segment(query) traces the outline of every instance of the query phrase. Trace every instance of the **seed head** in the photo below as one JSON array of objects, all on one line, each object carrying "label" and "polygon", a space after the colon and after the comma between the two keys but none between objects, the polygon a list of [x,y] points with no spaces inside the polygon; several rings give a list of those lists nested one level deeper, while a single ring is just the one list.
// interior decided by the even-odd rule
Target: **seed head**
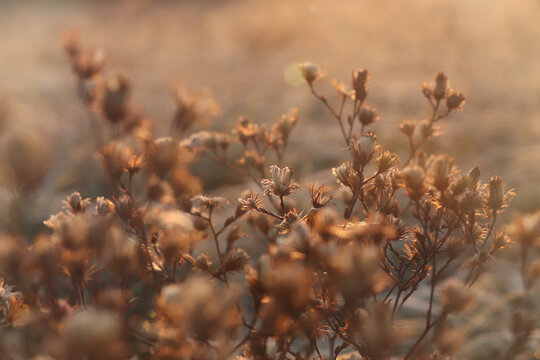
[{"label": "seed head", "polygon": [[265,194],[269,193],[277,196],[282,197],[290,195],[293,191],[297,189],[301,189],[297,182],[293,179],[294,171],[293,169],[286,167],[282,168],[282,169],[275,165],[270,166],[271,179],[263,179],[261,182],[263,186]]},{"label": "seed head", "polygon": [[303,79],[311,86],[314,82],[322,77],[322,73],[318,66],[312,63],[307,62],[299,64],[299,66]]}]

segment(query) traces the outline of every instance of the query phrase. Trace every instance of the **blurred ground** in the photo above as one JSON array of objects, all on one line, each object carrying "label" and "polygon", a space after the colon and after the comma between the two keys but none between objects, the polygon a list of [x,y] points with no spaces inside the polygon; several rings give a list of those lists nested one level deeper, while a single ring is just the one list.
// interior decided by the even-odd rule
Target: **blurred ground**
[{"label": "blurred ground", "polygon": [[529,210],[539,206],[540,154],[540,32],[540,0],[451,0],[431,1],[353,0],[327,1],[320,0],[180,1],[0,1],[0,87],[2,129],[10,122],[22,127],[32,127],[51,140],[55,156],[55,166],[47,181],[36,211],[43,215],[61,206],[58,199],[51,199],[51,189],[57,189],[59,199],[70,186],[93,176],[86,171],[82,177],[59,172],[68,164],[84,169],[81,145],[89,131],[86,116],[76,96],[74,80],[59,41],[62,30],[75,27],[82,32],[87,43],[104,48],[109,58],[108,73],[121,72],[130,78],[134,86],[134,97],[145,113],[163,130],[167,129],[174,107],[168,83],[179,75],[186,78],[194,89],[210,86],[223,109],[223,116],[211,125],[216,129],[230,128],[242,114],[256,121],[270,121],[292,107],[300,108],[301,122],[293,135],[290,163],[302,173],[333,166],[343,158],[340,134],[332,118],[310,95],[305,86],[298,86],[296,63],[310,60],[321,65],[327,75],[322,90],[334,77],[347,83],[352,69],[368,68],[373,79],[368,102],[379,109],[382,119],[375,128],[382,143],[403,155],[405,142],[396,131],[396,126],[405,118],[421,119],[430,113],[419,91],[420,81],[431,80],[436,71],[445,70],[453,86],[467,96],[466,110],[443,124],[446,135],[438,150],[449,152],[464,169],[480,164],[484,180],[493,174],[501,174],[518,193],[514,209]]}]

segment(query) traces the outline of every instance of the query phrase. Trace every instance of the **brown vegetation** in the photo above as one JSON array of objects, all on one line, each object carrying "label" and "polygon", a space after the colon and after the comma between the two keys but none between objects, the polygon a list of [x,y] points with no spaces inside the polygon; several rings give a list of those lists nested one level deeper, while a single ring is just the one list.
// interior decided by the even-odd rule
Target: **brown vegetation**
[{"label": "brown vegetation", "polygon": [[[465,105],[464,95],[450,87],[448,77],[442,72],[419,87],[431,115],[425,120],[404,120],[399,127],[409,144],[409,152],[402,157],[380,145],[370,126],[381,121],[378,110],[367,104],[371,79],[367,70],[353,71],[350,86],[334,81],[335,96],[324,95],[317,87],[324,73],[312,63],[300,64],[300,71],[311,92],[336,123],[349,159],[333,168],[334,182],[303,185],[287,162],[289,139],[302,124],[295,109],[270,124],[258,124],[241,117],[232,132],[189,131],[220,113],[211,92],[192,93],[182,81],[171,86],[177,106],[167,136],[159,136],[151,121],[140,113],[130,97],[131,84],[124,75],[105,75],[106,57],[102,51],[82,44],[77,32],[68,32],[62,40],[76,77],[78,93],[88,115],[97,154],[110,184],[110,191],[92,200],[74,191],[65,201],[65,209],[44,221],[50,232],[29,240],[15,230],[0,236],[0,352],[5,359],[408,359],[452,358],[486,330],[464,321],[481,304],[496,307],[509,306],[514,314],[505,319],[511,334],[479,355],[505,360],[531,354],[530,341],[536,329],[535,284],[540,275],[537,253],[540,245],[540,213],[516,216],[509,226],[497,222],[515,194],[498,175],[483,183],[478,167],[463,173],[448,154],[430,154],[424,145],[437,141],[444,123]],[[200,181],[189,169],[203,157],[241,174],[246,189],[232,199],[204,194]],[[476,297],[480,279],[511,257],[523,283],[516,295],[506,289],[488,300]],[[9,177],[14,192],[29,197],[46,177],[48,160],[19,169],[14,165]],[[30,155],[40,151],[39,143],[25,137],[8,148],[27,149]],[[408,304],[423,298],[421,310],[415,314]]]}]

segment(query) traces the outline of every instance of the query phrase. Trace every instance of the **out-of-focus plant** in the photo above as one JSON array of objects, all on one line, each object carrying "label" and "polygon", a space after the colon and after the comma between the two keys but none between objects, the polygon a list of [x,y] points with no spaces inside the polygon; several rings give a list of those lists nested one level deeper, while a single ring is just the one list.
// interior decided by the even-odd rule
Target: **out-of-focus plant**
[{"label": "out-of-focus plant", "polygon": [[[331,169],[338,187],[313,184],[304,190],[295,178],[294,169],[285,166],[288,142],[299,118],[296,109],[280,117],[271,125],[260,125],[242,117],[232,133],[201,131],[186,135],[191,126],[218,113],[215,102],[203,94],[192,94],[183,86],[173,87],[177,105],[168,136],[159,136],[149,120],[137,113],[130,102],[130,82],[123,76],[104,77],[105,57],[102,51],[83,47],[77,33],[69,32],[63,40],[77,78],[79,92],[91,119],[99,156],[114,191],[111,196],[89,199],[76,192],[67,197],[64,210],[44,221],[50,232],[28,241],[15,232],[0,236],[0,352],[5,359],[386,359],[449,359],[474,338],[462,321],[478,303],[474,291],[479,279],[499,262],[497,254],[514,241],[522,286],[511,323],[512,336],[494,347],[494,358],[509,359],[528,352],[528,342],[536,329],[535,284],[540,274],[540,265],[535,258],[540,244],[540,215],[518,216],[506,230],[496,222],[514,195],[496,175],[483,184],[478,168],[462,173],[449,155],[425,153],[423,145],[441,134],[439,123],[464,108],[465,96],[449,87],[446,75],[439,72],[433,82],[423,83],[420,90],[428,103],[431,115],[424,121],[405,120],[399,127],[411,149],[404,158],[383,148],[369,127],[380,118],[378,110],[366,104],[371,80],[366,70],[353,71],[351,87],[334,81],[338,106],[315,88],[323,73],[312,63],[299,65],[309,89],[338,123],[349,159]],[[187,165],[203,155],[244,175],[259,191],[244,191],[232,205],[225,197],[204,195],[199,180],[190,173]],[[423,297],[425,305],[420,317],[412,316],[408,304]],[[236,159],[228,149],[233,142],[243,150]],[[257,247],[240,247],[242,239],[258,242]],[[298,200],[309,193],[310,205],[303,208]]]}]

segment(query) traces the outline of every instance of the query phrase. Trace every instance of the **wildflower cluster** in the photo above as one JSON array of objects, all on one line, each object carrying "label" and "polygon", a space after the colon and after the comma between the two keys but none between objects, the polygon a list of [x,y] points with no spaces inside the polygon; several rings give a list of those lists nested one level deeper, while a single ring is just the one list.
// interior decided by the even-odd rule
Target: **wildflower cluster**
[{"label": "wildflower cluster", "polygon": [[[333,81],[338,100],[336,107],[314,87],[323,74],[317,66],[306,62],[299,67],[310,90],[337,121],[346,147],[347,160],[334,166],[332,183],[301,188],[292,168],[283,166],[289,140],[299,118],[295,110],[278,118],[273,125],[260,125],[242,117],[231,133],[208,131],[188,133],[193,126],[218,114],[217,106],[203,94],[190,94],[184,85],[173,87],[177,108],[168,134],[158,135],[150,120],[139,114],[130,103],[130,82],[122,76],[105,77],[105,56],[101,51],[83,47],[76,32],[67,34],[63,43],[75,72],[80,93],[94,127],[100,161],[114,191],[91,200],[75,191],[66,198],[64,209],[43,222],[50,231],[30,241],[15,233],[0,235],[0,352],[2,358],[57,359],[342,359],[450,359],[474,333],[461,326],[464,317],[481,302],[473,291],[502,250],[515,241],[522,284],[519,303],[513,306],[512,337],[494,347],[493,358],[509,359],[525,352],[538,324],[527,314],[534,311],[534,286],[540,275],[540,263],[534,259],[540,245],[540,215],[517,216],[509,227],[499,226],[498,221],[514,194],[497,175],[482,183],[478,167],[462,173],[449,155],[427,153],[422,146],[441,132],[436,124],[464,106],[465,97],[448,86],[447,76],[439,72],[432,83],[423,83],[421,91],[430,105],[430,118],[419,122],[407,119],[399,127],[409,141],[410,151],[404,158],[384,148],[369,127],[381,117],[376,109],[366,104],[371,80],[366,69],[352,72],[351,88]],[[258,191],[244,191],[232,199],[204,194],[199,180],[191,174],[187,165],[203,155],[242,174]],[[411,315],[413,304],[423,301],[418,319]],[[232,145],[242,150],[236,159],[229,150]]]}]

